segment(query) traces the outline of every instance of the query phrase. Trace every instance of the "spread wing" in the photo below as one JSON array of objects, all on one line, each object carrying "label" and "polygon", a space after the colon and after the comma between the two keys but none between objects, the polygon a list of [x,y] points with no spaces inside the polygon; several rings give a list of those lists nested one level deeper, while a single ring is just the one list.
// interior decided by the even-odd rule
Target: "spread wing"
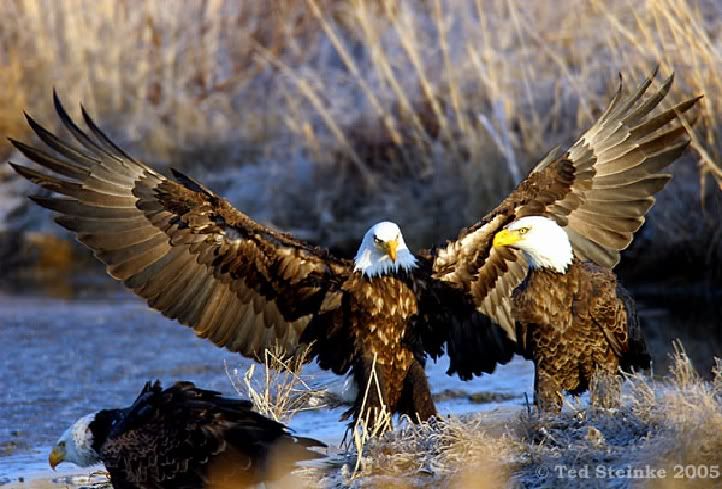
[{"label": "spread wing", "polygon": [[43,168],[39,171],[13,164],[17,172],[31,181],[64,197],[34,198],[37,203],[58,213],[57,222],[74,233],[106,266],[108,272],[165,315],[193,328],[197,334],[231,350],[253,357],[261,357],[265,349],[280,346],[288,352],[293,352],[309,323],[340,305],[338,288],[352,268],[349,263],[333,258],[327,253],[260,224],[234,208],[225,200],[190,178],[174,171],[177,182],[170,180],[123,152],[100,131],[83,109],[83,116],[91,135],[76,126],[55,96],[56,109],[64,125],[79,144],[66,143],[28,117],[29,124],[36,133],[56,154],[51,154],[17,141],[12,141],[16,148]]},{"label": "spread wing", "polygon": [[655,201],[654,196],[672,177],[663,170],[680,156],[689,143],[686,127],[679,121],[679,117],[693,107],[701,97],[692,98],[654,116],[650,115],[668,93],[673,81],[673,75],[664,81],[659,90],[643,99],[655,76],[656,72],[641,84],[635,92],[626,97],[622,95],[622,83],[607,109],[592,127],[565,153],[558,158],[554,152],[550,153],[512,193],[495,209],[485,217],[484,223],[499,215],[518,218],[528,215],[544,215],[552,218],[567,231],[576,254],[601,266],[614,267],[620,260],[620,251],[628,247],[635,233],[644,223],[646,214]]},{"label": "spread wing", "polygon": [[[485,307],[493,307],[492,297],[496,297],[494,290],[486,294],[482,300],[482,288],[486,282],[466,275],[469,269],[460,266],[455,268],[452,263],[447,270],[448,280],[441,280],[435,275],[434,268],[438,267],[439,255],[431,251],[420,253],[417,257],[419,266],[415,273],[421,297],[419,312],[416,326],[417,337],[423,350],[435,359],[446,352],[450,359],[448,374],[458,374],[462,380],[470,380],[473,376],[494,372],[498,364],[505,364],[512,359],[517,350],[513,328],[508,330],[497,327],[505,316],[511,322],[511,312],[500,312],[495,316],[486,312]],[[498,252],[494,249],[492,260],[500,267],[518,267],[518,274],[513,272],[507,277],[504,273],[498,274],[501,280],[522,280],[526,274],[525,261],[520,254],[518,263],[505,249]],[[497,290],[504,289],[502,284]]]},{"label": "spread wing", "polygon": [[433,251],[433,277],[463,290],[479,312],[489,316],[510,338],[515,339],[515,324],[511,303],[512,292],[526,277],[528,267],[520,251],[494,249],[492,243],[494,235],[506,225],[524,216],[539,215],[552,218],[567,231],[576,255],[606,267],[613,267],[619,262],[619,252],[630,244],[634,234],[644,222],[645,215],[654,202],[654,195],[672,178],[661,171],[678,157],[689,143],[688,133],[677,118],[693,107],[700,97],[690,99],[654,116],[650,115],[669,91],[673,77],[668,78],[655,93],[643,99],[656,72],[631,95],[622,96],[622,84],[607,109],[595,124],[566,152],[560,155],[556,150],[547,155],[503,202],[475,225],[462,231],[457,239]]}]

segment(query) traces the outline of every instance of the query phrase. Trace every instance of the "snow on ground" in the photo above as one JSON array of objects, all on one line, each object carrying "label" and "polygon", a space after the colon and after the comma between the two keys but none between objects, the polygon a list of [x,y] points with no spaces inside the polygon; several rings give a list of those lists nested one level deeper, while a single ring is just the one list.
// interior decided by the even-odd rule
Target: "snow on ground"
[{"label": "snow on ground", "polygon": [[[562,415],[539,416],[526,410],[525,395],[532,393],[532,364],[517,358],[493,374],[467,383],[446,375],[446,360],[428,364],[427,371],[443,422],[416,426],[396,422],[396,430],[366,445],[356,477],[352,477],[356,456],[337,449],[347,426],[338,420],[345,406],[304,411],[293,417],[289,425],[300,435],[314,436],[329,444],[330,458],[302,474],[312,487],[450,487],[661,487],[722,487],[722,363],[718,359],[711,380],[700,379],[686,354],[677,346],[666,378],[636,377],[624,383],[623,408],[609,411],[590,409],[584,397],[580,404],[569,404]],[[166,383],[183,379],[236,396],[225,370],[245,372],[251,362],[195,337],[192,331],[166,319],[124,292],[99,301],[0,296],[0,485],[7,488],[88,487],[90,470],[63,464],[55,474],[47,466],[47,452],[61,432],[78,417],[102,407],[129,405],[147,379],[159,378]],[[310,365],[303,372],[312,387],[325,386],[338,393],[345,380]],[[666,470],[665,480],[649,480],[650,470],[656,475]]]},{"label": "snow on ground", "polygon": [[[146,380],[159,377],[166,384],[176,380],[191,380],[204,387],[236,395],[226,374],[226,366],[244,371],[250,364],[248,360],[197,338],[191,330],[165,318],[125,293],[119,293],[114,299],[98,301],[68,301],[40,298],[0,297],[0,343],[3,353],[0,357],[0,485],[21,479],[56,478],[60,475],[87,474],[87,470],[61,465],[59,473],[52,473],[46,463],[49,448],[68,425],[82,415],[105,407],[122,406],[132,402]],[[435,364],[430,362],[428,370],[434,394],[440,398],[438,408],[442,415],[487,411],[503,406],[522,406],[525,394],[532,391],[532,364],[517,358],[493,374],[468,383],[446,375],[447,359],[442,359]],[[302,412],[293,418],[290,425],[299,434],[314,436],[336,447],[343,437],[346,423],[337,421],[345,407]],[[344,379],[310,365],[304,371],[316,385],[331,385],[338,390]]]}]

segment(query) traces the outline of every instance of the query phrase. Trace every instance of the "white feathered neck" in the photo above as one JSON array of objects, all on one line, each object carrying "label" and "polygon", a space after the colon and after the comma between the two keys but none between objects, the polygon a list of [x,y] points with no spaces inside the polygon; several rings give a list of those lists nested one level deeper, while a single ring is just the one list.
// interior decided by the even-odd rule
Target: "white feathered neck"
[{"label": "white feathered neck", "polygon": [[525,230],[518,241],[511,246],[524,251],[531,268],[543,268],[550,269],[559,273],[565,273],[574,258],[573,249],[566,231],[553,220],[542,216],[528,216],[515,221],[506,228],[510,231]]},{"label": "white feathered neck", "polygon": [[[354,270],[360,272],[367,277],[371,277],[411,270],[417,266],[417,260],[409,250],[404,240],[399,227],[393,222],[382,222],[374,225],[367,231],[356,254]],[[391,242],[396,241],[396,261],[392,259],[384,249],[384,244]]]},{"label": "white feathered neck", "polygon": [[93,421],[97,413],[91,413],[79,419],[65,431],[58,441],[58,444],[64,442],[65,452],[64,461],[76,464],[81,467],[87,467],[96,464],[100,462],[100,456],[93,448],[93,434],[90,429],[90,425]]}]

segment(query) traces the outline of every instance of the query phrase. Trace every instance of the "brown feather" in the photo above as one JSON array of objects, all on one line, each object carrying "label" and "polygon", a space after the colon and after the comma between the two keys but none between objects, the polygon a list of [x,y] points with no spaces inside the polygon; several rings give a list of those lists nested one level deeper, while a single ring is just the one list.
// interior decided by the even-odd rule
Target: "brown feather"
[{"label": "brown feather", "polygon": [[184,275],[191,267],[194,257],[181,248],[174,248],[160,260],[125,281],[125,286],[135,290],[136,294],[148,300],[156,300],[160,294],[166,292],[170,297],[169,287],[174,285],[183,279]]},{"label": "brown feather", "polygon": [[165,246],[158,246],[146,251],[142,254],[126,260],[126,261],[113,265],[109,265],[107,268],[108,273],[113,277],[121,281],[123,281],[127,279],[163,257],[167,253],[168,249],[167,245]]},{"label": "brown feather", "polygon": [[76,217],[121,219],[133,217],[137,216],[137,209],[133,207],[120,208],[116,207],[101,207],[85,204],[74,199],[56,198],[49,198],[37,196],[32,196],[31,199],[39,205],[43,207],[65,215]]},{"label": "brown feather", "polygon": [[[560,410],[564,391],[578,394],[587,390],[600,373],[610,377],[616,374],[620,366],[639,368],[649,368],[649,356],[645,357],[643,341],[635,329],[638,325],[628,317],[635,314],[633,300],[621,291],[611,270],[586,262],[575,261],[564,275],[542,270],[532,271],[525,288],[514,292],[514,309],[521,331],[525,331],[529,340],[521,352],[535,363],[535,401],[543,410]],[[593,391],[592,402],[610,408],[619,402],[618,390],[607,399],[598,398]],[[630,345],[630,335],[634,335],[635,358],[626,358]]]},{"label": "brown feather", "polygon": [[643,222],[646,213],[654,202],[653,195],[663,187],[670,177],[660,172],[675,160],[687,146],[689,139],[684,125],[676,123],[677,117],[692,108],[698,99],[690,99],[656,116],[649,116],[669,92],[674,77],[669,77],[652,95],[645,98],[656,72],[643,81],[635,92],[628,96],[623,96],[621,80],[618,91],[601,117],[566,153],[550,152],[500,205],[487,214],[480,222],[459,234],[458,238],[433,252],[434,259],[433,274],[436,279],[453,283],[469,293],[478,311],[487,315],[506,332],[510,338],[515,338],[515,316],[510,304],[512,294],[526,277],[529,268],[515,256],[504,255],[491,247],[492,238],[506,225],[525,216],[548,216],[565,228],[576,256],[611,268],[619,261],[619,251],[626,248]]},{"label": "brown feather", "polygon": [[160,233],[156,233],[144,241],[128,245],[123,248],[97,251],[96,256],[107,264],[115,265],[123,263],[153,250],[157,247],[161,247],[164,254],[165,252],[162,246],[167,244],[167,236]]}]

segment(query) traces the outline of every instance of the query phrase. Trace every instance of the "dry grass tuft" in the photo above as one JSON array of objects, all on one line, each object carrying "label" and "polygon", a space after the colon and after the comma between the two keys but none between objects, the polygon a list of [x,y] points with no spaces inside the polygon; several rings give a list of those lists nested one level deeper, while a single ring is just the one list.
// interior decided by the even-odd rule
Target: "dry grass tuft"
[{"label": "dry grass tuft", "polygon": [[321,389],[312,388],[307,382],[302,372],[304,364],[308,361],[308,355],[312,346],[308,346],[299,355],[289,358],[279,346],[272,350],[265,349],[261,378],[256,373],[256,364],[252,362],[243,375],[236,369],[230,369],[226,363],[226,373],[234,388],[241,396],[250,399],[256,411],[279,422],[288,422],[296,413],[310,409],[317,409],[322,406],[315,401],[324,397],[325,391]]},{"label": "dry grass tuft", "polygon": [[[504,482],[509,478],[517,444],[504,434],[500,434],[504,429],[502,424],[483,415],[477,417],[451,418],[440,421],[434,420],[415,425],[407,418],[402,418],[398,427],[379,437],[369,439],[365,444],[363,462],[354,472],[348,472],[344,480],[355,487],[403,487],[407,488],[430,487],[440,484],[451,487],[502,487]],[[347,456],[352,464],[355,453],[351,451]]]},{"label": "dry grass tuft", "polygon": [[[376,369],[377,355],[374,353],[370,376],[365,389],[359,412],[361,413],[350,428],[351,432],[352,453],[355,453],[355,461],[352,478],[357,476],[366,469],[368,459],[363,452],[370,441],[379,437],[392,430],[392,414],[384,403],[379,380]],[[378,399],[380,407],[369,407],[369,394],[373,398]],[[345,450],[350,451],[351,446],[347,446]]]},{"label": "dry grass tuft", "polygon": [[[514,476],[526,486],[563,487],[605,487],[614,483],[641,483],[656,487],[717,487],[722,479],[722,473],[713,478],[714,467],[722,468],[722,439],[719,435],[722,429],[722,392],[719,388],[721,372],[715,371],[713,380],[708,382],[701,379],[681,345],[676,342],[669,374],[658,382],[639,374],[630,376],[625,386],[622,408],[603,410],[589,408],[573,410],[556,416],[524,416],[517,427],[520,438],[529,442],[522,456],[529,462]],[[646,470],[665,470],[664,478],[651,480],[644,477],[632,481],[626,476],[616,479],[608,471]],[[561,477],[569,469],[578,470],[588,468],[590,479]],[[681,472],[683,476],[678,479],[674,476]]]},{"label": "dry grass tuft", "polygon": [[4,136],[0,140],[0,162],[5,160],[10,155],[11,147],[5,136],[22,137],[29,131],[22,115],[23,110],[27,107],[27,99],[23,84],[24,80],[24,68],[21,55],[17,49],[10,48],[5,52],[0,51],[0,89],[0,135]]},{"label": "dry grass tuft", "polygon": [[714,376],[711,382],[702,381],[682,345],[676,342],[669,374],[665,383],[653,391],[641,388],[634,391],[640,394],[637,398],[636,408],[642,418],[650,424],[662,427],[656,437],[655,442],[646,446],[644,453],[657,467],[665,467],[672,476],[665,487],[719,487],[722,476],[722,401],[722,372],[719,368],[720,358],[715,359],[717,366],[713,371]]}]

